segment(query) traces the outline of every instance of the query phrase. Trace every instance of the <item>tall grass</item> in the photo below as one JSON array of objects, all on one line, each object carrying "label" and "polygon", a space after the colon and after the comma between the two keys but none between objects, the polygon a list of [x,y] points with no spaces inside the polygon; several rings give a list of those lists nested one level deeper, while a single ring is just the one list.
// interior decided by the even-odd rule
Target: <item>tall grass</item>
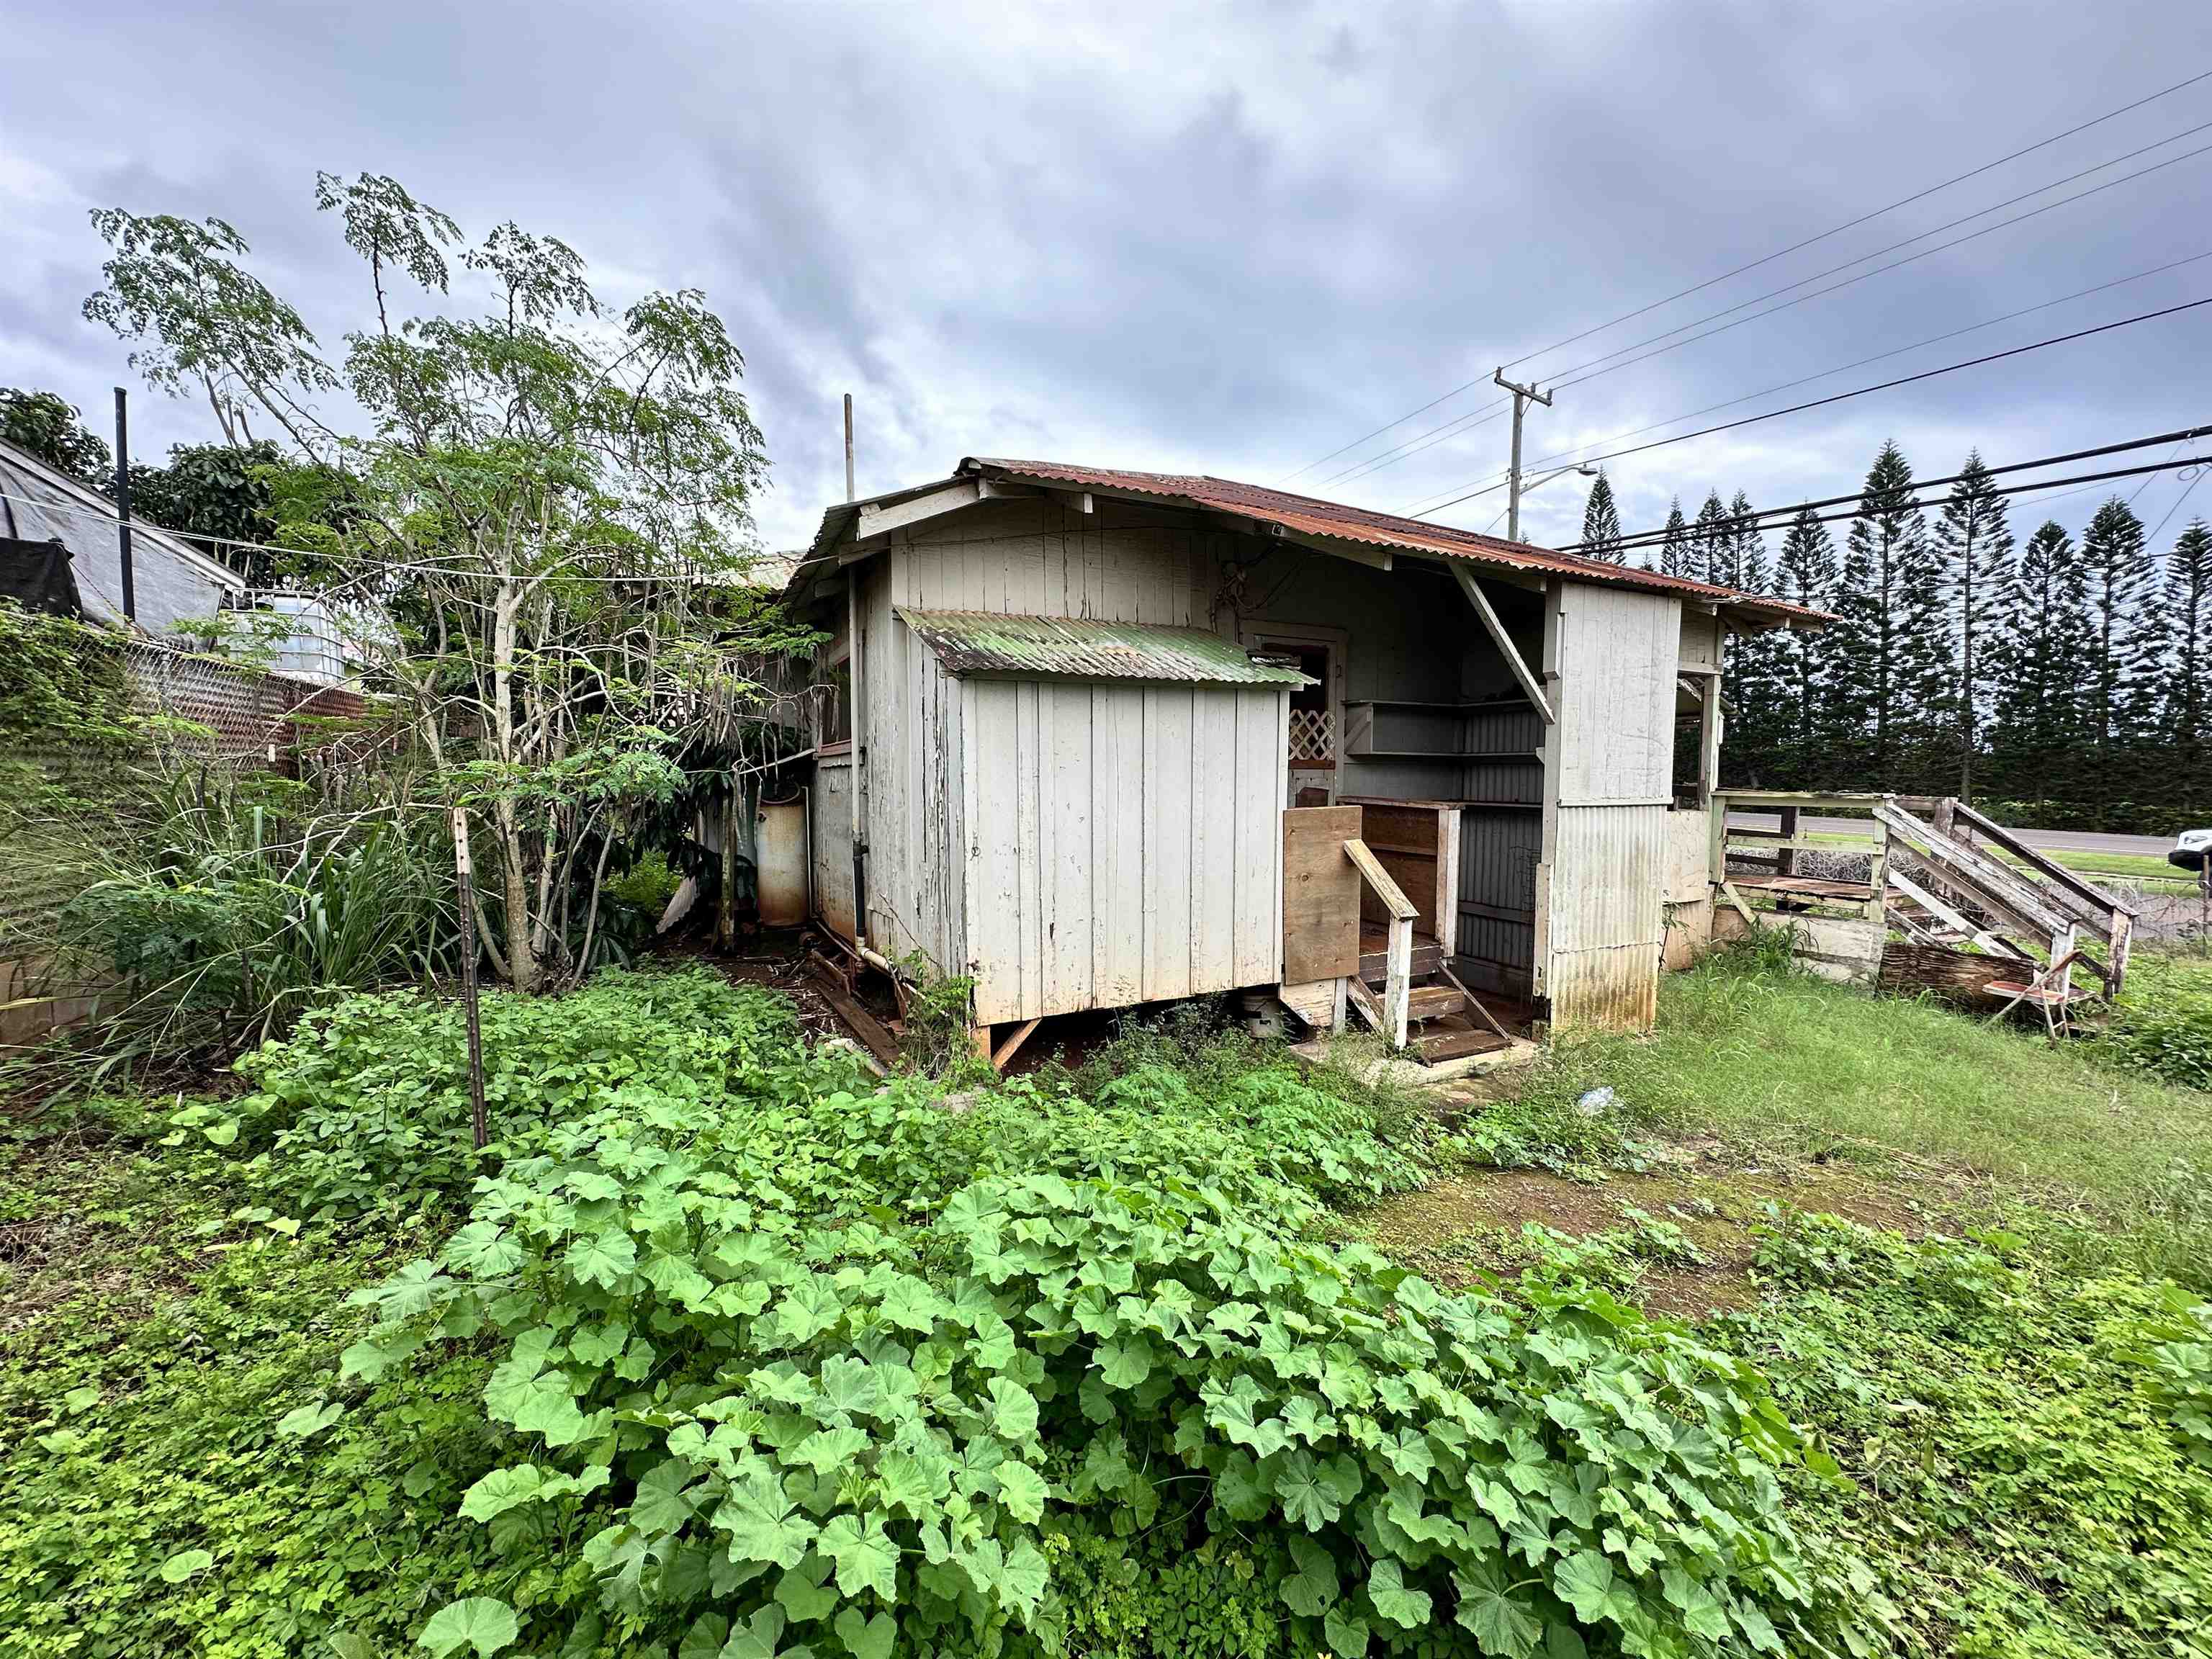
[{"label": "tall grass", "polygon": [[389,805],[288,812],[263,788],[229,777],[173,774],[155,782],[139,830],[91,852],[90,878],[56,917],[52,948],[58,968],[83,981],[116,985],[116,1009],[69,1045],[73,1080],[97,1085],[117,1071],[170,1066],[225,1054],[287,1031],[302,1013],[349,992],[424,981],[454,967],[457,934],[447,846],[435,816]]}]

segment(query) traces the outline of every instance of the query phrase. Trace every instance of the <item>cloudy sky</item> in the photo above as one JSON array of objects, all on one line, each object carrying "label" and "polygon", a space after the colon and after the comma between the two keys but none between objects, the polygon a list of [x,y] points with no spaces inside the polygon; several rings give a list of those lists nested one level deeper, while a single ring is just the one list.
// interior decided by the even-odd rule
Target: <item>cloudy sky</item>
[{"label": "cloudy sky", "polygon": [[[775,474],[757,520],[767,546],[798,544],[842,488],[838,394],[855,395],[863,494],[940,476],[969,453],[1215,473],[1404,511],[1495,480],[1508,437],[1482,385],[1323,462],[1321,458],[1507,362],[1547,382],[1607,368],[1530,415],[1528,456],[1600,453],[1633,428],[1662,435],[2212,295],[2212,78],[1574,343],[1540,349],[2212,68],[2212,11],[2197,0],[2008,4],[1511,4],[975,5],[169,4],[14,0],[0,41],[0,384],[53,388],[103,422],[125,350],[78,313],[103,252],[85,217],[96,206],[228,218],[253,245],[256,267],[331,342],[363,318],[361,273],[311,199],[314,170],[388,173],[477,233],[508,218],[577,246],[607,298],[676,285],[702,288],[740,340]],[[1671,496],[1744,489],[1761,506],[1849,491],[1891,435],[1923,477],[1951,473],[1972,445],[1994,465],[2212,421],[2211,307],[1610,464],[1630,529],[1658,523]],[[214,435],[204,410],[145,393],[133,402],[140,453]],[[1565,477],[1528,497],[1530,539],[1572,539],[1583,484]],[[1911,263],[1625,367],[1632,357],[1917,252]],[[2077,526],[2102,495],[2095,489],[2015,503]],[[1941,252],[1935,246],[2169,160],[2172,163]],[[1481,530],[1503,511],[1494,491],[1438,515]],[[2154,525],[2187,484],[2157,477],[2136,504]],[[1989,327],[1990,319],[2194,258]],[[1370,471],[1336,477],[1411,441],[1424,446]]]}]

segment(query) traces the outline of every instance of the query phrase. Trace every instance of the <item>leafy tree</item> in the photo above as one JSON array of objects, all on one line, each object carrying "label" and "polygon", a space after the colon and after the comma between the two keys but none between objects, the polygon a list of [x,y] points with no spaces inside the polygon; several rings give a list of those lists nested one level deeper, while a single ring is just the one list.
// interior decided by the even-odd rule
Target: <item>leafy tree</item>
[{"label": "leafy tree", "polygon": [[2168,739],[2179,760],[2177,782],[2182,803],[2194,812],[2212,798],[2212,769],[2208,769],[2205,724],[2212,716],[2212,530],[2198,517],[2183,531],[2167,558],[2163,586],[2163,620],[2169,653],[2165,689],[2165,715]]},{"label": "leafy tree", "polygon": [[112,492],[113,464],[110,446],[82,426],[80,410],[51,392],[0,388],[0,439],[33,455],[64,474],[102,492]]},{"label": "leafy tree", "polygon": [[1680,576],[1698,576],[1689,528],[1678,498],[1672,499],[1662,537],[1658,569],[1662,574]]},{"label": "leafy tree", "polygon": [[1942,706],[1948,669],[1942,587],[1929,546],[1922,510],[1913,502],[1911,470],[1893,441],[1885,445],[1868,473],[1858,513],[1852,521],[1835,607],[1840,623],[1834,657],[1837,714],[1856,738],[1853,746],[1868,787],[1892,788],[1911,780],[1918,736],[1929,715]]},{"label": "leafy tree", "polygon": [[1972,799],[1980,706],[1985,698],[1982,678],[1987,644],[1993,633],[2014,551],[2006,503],[1978,451],[1971,451],[1947,499],[1935,532],[1936,548],[1952,594],[1950,611],[1957,644],[1957,671],[1950,692],[1955,712],[1960,759],[1957,795]]},{"label": "leafy tree", "polygon": [[1618,564],[1625,562],[1621,529],[1613,489],[1601,470],[1589,492],[1582,532],[1580,551],[1587,556]]},{"label": "leafy tree", "polygon": [[2152,598],[2153,568],[2142,525],[2123,498],[2114,495],[2100,507],[2085,532],[2081,545],[2081,563],[2092,631],[2082,674],[2092,787],[2100,799],[2118,799],[2129,793],[2128,763],[2136,742],[2149,726],[2154,696],[2155,631],[2145,625],[2144,605]]},{"label": "leafy tree", "polygon": [[[1780,744],[1782,775],[1789,787],[1814,787],[1830,781],[1830,757],[1838,735],[1830,701],[1829,637],[1793,629],[1775,637],[1774,696],[1783,730]],[[1775,574],[1776,597],[1814,610],[1827,611],[1834,605],[1838,568],[1831,534],[1812,507],[1802,507],[1786,532]]]},{"label": "leafy tree", "polygon": [[[401,709],[439,797],[473,802],[490,817],[484,944],[495,968],[525,992],[556,986],[586,953],[608,854],[623,817],[684,787],[675,757],[697,733],[742,723],[763,698],[741,666],[757,652],[811,643],[767,616],[712,614],[698,584],[742,574],[753,555],[748,507],[767,471],[761,438],[739,387],[743,357],[698,292],[649,293],[617,313],[592,294],[581,258],[564,243],[505,224],[469,246],[455,222],[387,178],[319,175],[316,197],[367,269],[367,320],[331,358],[300,314],[239,264],[251,251],[230,227],[102,210],[93,219],[113,251],[86,312],[137,345],[133,359],[156,386],[204,392],[233,444],[246,441],[249,413],[265,415],[307,468],[272,502],[279,521],[344,579],[333,607]],[[317,409],[319,395],[342,391],[367,416],[370,436],[341,431]],[[451,292],[455,264],[477,294]],[[410,290],[428,303],[405,315]]]},{"label": "leafy tree", "polygon": [[2064,793],[2084,734],[2081,675],[2088,656],[2091,635],[2080,556],[2064,528],[2048,520],[2035,531],[2007,574],[2000,595],[1990,661],[1994,687],[1991,733],[1992,761],[2001,787],[2017,799],[2046,798]]}]

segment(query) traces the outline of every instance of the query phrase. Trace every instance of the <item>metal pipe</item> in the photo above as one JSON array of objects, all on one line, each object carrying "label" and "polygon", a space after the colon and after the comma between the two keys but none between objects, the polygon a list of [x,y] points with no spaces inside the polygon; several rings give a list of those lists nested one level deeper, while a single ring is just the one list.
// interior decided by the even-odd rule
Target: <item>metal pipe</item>
[{"label": "metal pipe", "polygon": [[127,621],[136,622],[135,588],[129,483],[129,450],[127,429],[126,390],[119,386],[114,389],[115,430],[115,491],[118,520],[122,609]]}]

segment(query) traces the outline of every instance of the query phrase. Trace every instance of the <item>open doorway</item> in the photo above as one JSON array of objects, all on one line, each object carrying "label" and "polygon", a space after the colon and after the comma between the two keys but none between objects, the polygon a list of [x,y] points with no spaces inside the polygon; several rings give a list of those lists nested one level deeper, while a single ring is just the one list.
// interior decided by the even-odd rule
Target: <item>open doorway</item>
[{"label": "open doorway", "polygon": [[1291,695],[1288,724],[1286,806],[1310,806],[1333,805],[1338,798],[1343,723],[1343,696],[1346,635],[1343,629],[1277,623],[1245,629],[1243,642],[1247,650],[1295,666],[1313,683],[1296,688]]}]

